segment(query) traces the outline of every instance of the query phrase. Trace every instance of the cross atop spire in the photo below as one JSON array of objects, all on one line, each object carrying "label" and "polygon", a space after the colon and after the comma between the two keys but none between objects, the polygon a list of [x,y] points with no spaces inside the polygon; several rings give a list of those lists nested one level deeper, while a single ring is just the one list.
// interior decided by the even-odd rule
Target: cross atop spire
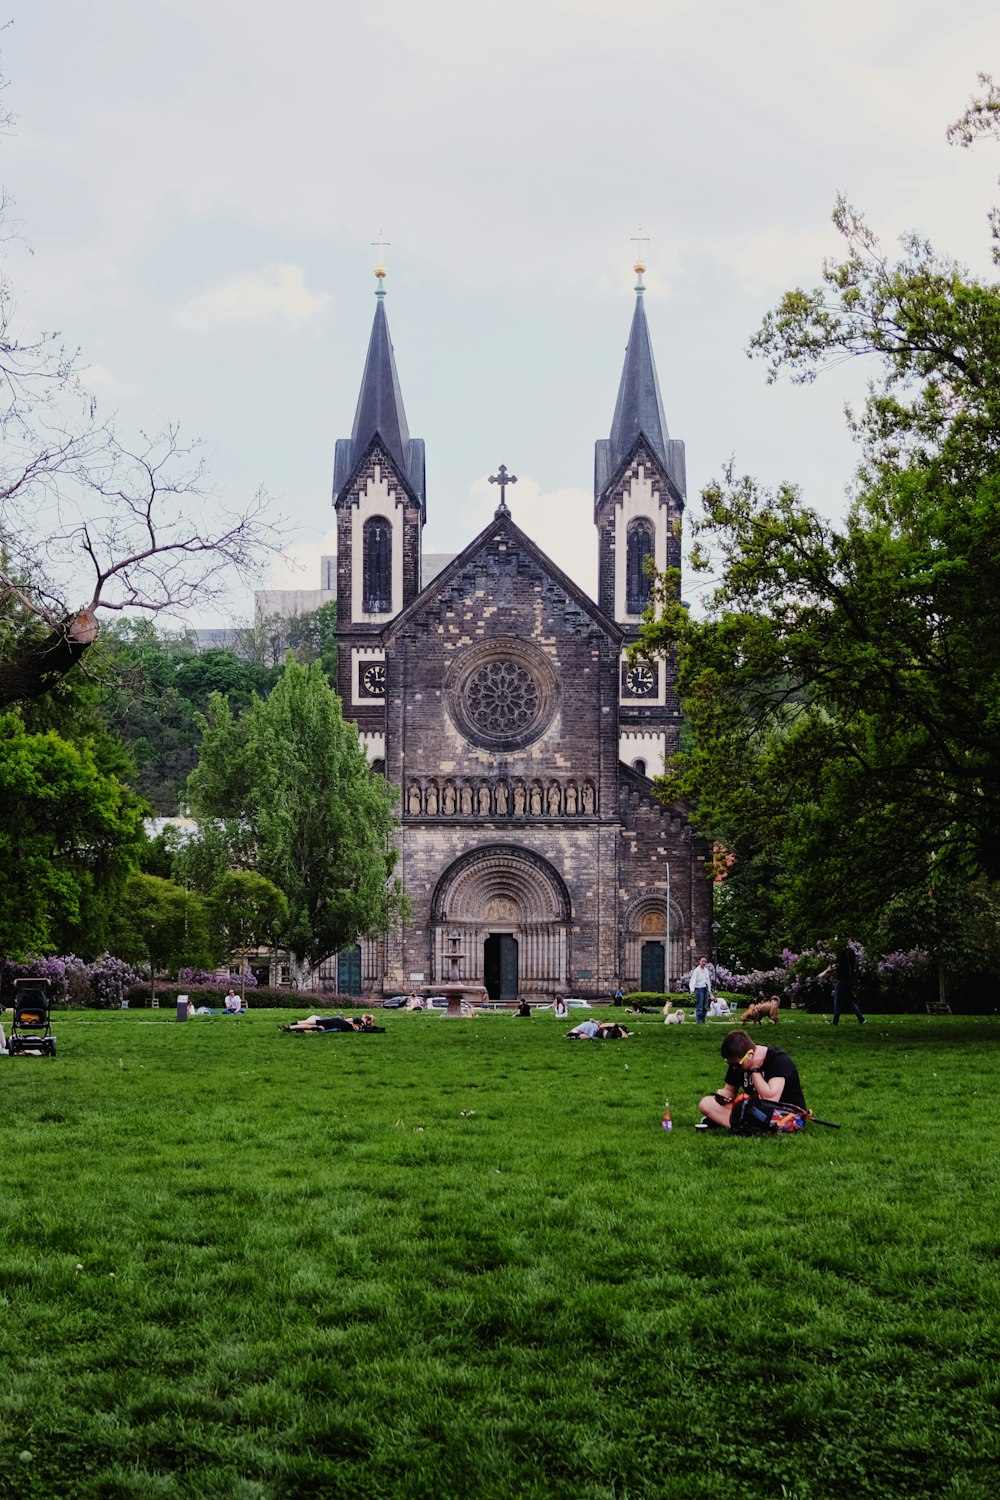
[{"label": "cross atop spire", "polygon": [[500,502],[495,515],[510,515],[509,509],[506,504],[505,492],[507,487],[518,482],[516,475],[508,475],[505,464],[500,464],[497,475],[489,476],[489,483],[500,485]]},{"label": "cross atop spire", "polygon": [[632,237],[632,243],[637,247],[635,260],[633,268],[637,275],[637,283],[635,289],[638,295],[642,295],[645,290],[642,277],[646,269],[645,257],[642,249],[642,245],[649,242],[648,236],[643,236],[640,224],[637,235]]},{"label": "cross atop spire", "polygon": [[377,240],[372,242],[372,246],[378,248],[378,259],[374,271],[378,283],[375,295],[380,298],[385,297],[385,290],[383,284],[383,280],[387,274],[387,270],[384,264],[384,247],[392,242],[385,241],[382,229],[380,227]]}]

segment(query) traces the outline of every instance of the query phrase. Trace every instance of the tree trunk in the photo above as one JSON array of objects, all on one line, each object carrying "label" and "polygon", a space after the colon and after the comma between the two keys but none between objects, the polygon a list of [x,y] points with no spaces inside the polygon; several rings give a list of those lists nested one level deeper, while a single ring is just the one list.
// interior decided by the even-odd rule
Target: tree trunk
[{"label": "tree trunk", "polygon": [[26,646],[12,660],[0,661],[0,708],[22,701],[32,700],[43,695],[76,664],[97,638],[100,626],[96,616],[91,610],[82,610],[64,619],[44,640]]},{"label": "tree trunk", "polygon": [[946,981],[944,964],[939,961],[938,966],[938,995],[936,1000],[928,1000],[927,1005],[928,1014],[951,1014],[951,1008],[946,997]]}]

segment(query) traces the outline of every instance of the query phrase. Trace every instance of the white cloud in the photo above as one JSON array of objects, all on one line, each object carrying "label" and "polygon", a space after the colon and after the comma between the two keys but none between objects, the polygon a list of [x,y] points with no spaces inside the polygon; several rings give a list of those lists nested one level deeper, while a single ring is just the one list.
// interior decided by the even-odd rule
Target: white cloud
[{"label": "white cloud", "polygon": [[[569,486],[544,493],[537,481],[520,476],[516,485],[507,489],[506,498],[514,522],[592,599],[596,599],[597,583],[597,533],[593,523],[593,497],[582,489]],[[470,487],[470,494],[483,514],[487,514],[490,502],[494,511],[499,502],[499,489],[484,480],[478,480]]]},{"label": "white cloud", "polygon": [[273,561],[261,586],[265,590],[300,590],[321,588],[321,558],[336,555],[336,529],[331,529],[317,542],[303,543],[287,546]]},{"label": "white cloud", "polygon": [[181,327],[201,333],[226,324],[272,322],[302,325],[321,314],[331,299],[327,293],[312,293],[306,287],[301,268],[279,262],[262,270],[242,273],[216,285],[184,304],[175,314],[175,322]]},{"label": "white cloud", "polygon": [[728,242],[719,247],[720,260],[731,267],[735,280],[744,292],[753,297],[768,297],[793,285],[816,285],[824,259],[843,253],[843,242],[831,224],[817,230],[790,231],[775,227]]},{"label": "white cloud", "polygon": [[81,379],[88,392],[100,400],[117,401],[134,394],[135,387],[119,379],[105,366],[99,363],[90,363],[81,370]]}]

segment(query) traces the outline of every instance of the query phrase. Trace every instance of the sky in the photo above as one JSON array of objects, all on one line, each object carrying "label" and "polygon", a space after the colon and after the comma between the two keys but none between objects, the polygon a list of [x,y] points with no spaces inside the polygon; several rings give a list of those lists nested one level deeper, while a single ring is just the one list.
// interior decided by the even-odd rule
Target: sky
[{"label": "sky", "polygon": [[[263,485],[280,520],[286,555],[266,566],[262,587],[318,587],[320,554],[333,552],[331,493],[334,442],[351,431],[374,308],[376,241],[385,236],[386,307],[410,432],[427,443],[427,552],[455,552],[487,525],[498,498],[486,479],[503,462],[519,481],[507,494],[513,517],[589,593],[596,588],[593,443],[609,433],[634,302],[635,235],[644,235],[646,307],[670,435],[686,442],[690,513],[727,460],[769,485],[791,480],[822,513],[840,514],[856,457],[842,411],[865,387],[861,365],[837,368],[809,387],[766,383],[764,364],[745,355],[751,335],[788,287],[817,285],[823,260],[839,248],[829,214],[842,191],[890,245],[913,228],[981,274],[990,274],[987,210],[999,196],[1000,148],[950,148],[944,133],[975,91],[978,72],[1000,71],[1000,9],[994,0],[842,0],[836,7],[761,0],[389,0],[366,6],[331,0],[10,0],[11,23],[0,39],[12,127],[0,141],[0,179],[14,203],[5,266],[25,328],[56,330],[82,351],[86,382],[123,436],[177,422],[184,436],[201,438],[218,501],[238,509]],[[241,589],[193,612],[186,623],[209,626],[250,619],[253,599]]]}]

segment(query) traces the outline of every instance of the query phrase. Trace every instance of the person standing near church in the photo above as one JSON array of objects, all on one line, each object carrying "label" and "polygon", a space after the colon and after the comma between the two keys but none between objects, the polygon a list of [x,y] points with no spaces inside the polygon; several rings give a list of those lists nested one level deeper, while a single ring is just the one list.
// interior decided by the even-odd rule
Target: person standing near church
[{"label": "person standing near church", "polygon": [[689,990],[695,998],[695,1020],[697,1024],[706,1024],[712,984],[712,978],[706,957],[702,957],[696,967],[692,970],[689,980]]}]

